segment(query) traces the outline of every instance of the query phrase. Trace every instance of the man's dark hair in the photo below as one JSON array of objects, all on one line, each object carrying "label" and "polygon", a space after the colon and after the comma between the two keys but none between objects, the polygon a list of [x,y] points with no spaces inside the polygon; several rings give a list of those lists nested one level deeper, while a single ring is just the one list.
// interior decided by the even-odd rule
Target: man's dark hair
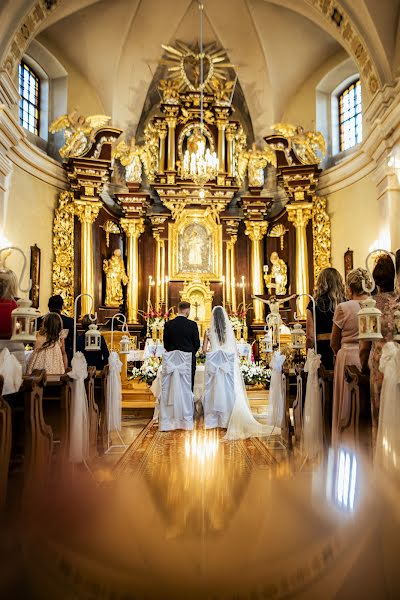
[{"label": "man's dark hair", "polygon": [[64,302],[62,296],[60,295],[55,295],[51,297],[50,296],[48,303],[48,307],[50,311],[61,311],[63,307]]},{"label": "man's dark hair", "polygon": [[181,301],[183,302],[179,302],[178,307],[179,312],[183,312],[185,310],[190,309],[190,303],[186,301]]}]

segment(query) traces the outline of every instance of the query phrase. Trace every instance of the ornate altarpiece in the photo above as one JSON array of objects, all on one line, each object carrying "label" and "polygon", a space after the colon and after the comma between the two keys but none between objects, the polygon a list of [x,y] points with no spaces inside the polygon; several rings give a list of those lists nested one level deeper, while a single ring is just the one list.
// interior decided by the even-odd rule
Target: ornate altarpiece
[{"label": "ornate altarpiece", "polygon": [[[175,77],[158,80],[162,100],[150,119],[144,119],[143,141],[128,140],[121,130],[104,125],[96,129],[89,117],[84,128],[65,120],[66,140],[63,153],[71,190],[61,193],[54,221],[53,291],[64,295],[66,308],[71,314],[73,297],[79,293],[92,294],[102,323],[119,309],[105,306],[105,277],[101,266],[118,247],[124,257],[129,282],[124,292],[124,309],[132,330],[139,334],[143,328],[142,311],[146,311],[149,291],[153,306],[176,307],[181,297],[197,304],[197,316],[201,327],[207,326],[212,306],[222,303],[224,291],[227,308],[236,310],[242,301],[244,291],[239,286],[244,275],[246,304],[252,303],[253,310],[248,312],[248,324],[255,334],[264,327],[264,304],[250,299],[252,294],[267,298],[263,266],[271,268],[270,255],[275,251],[287,266],[287,294],[309,292],[319,271],[330,264],[330,224],[325,199],[318,197],[316,190],[320,172],[316,150],[318,134],[304,132],[301,128],[279,124],[274,127],[275,133],[264,137],[264,148],[249,148],[239,105],[234,104],[234,72],[223,51],[204,50],[211,66],[205,80],[203,137],[208,150],[217,152],[219,161],[218,175],[201,187],[183,177],[182,166],[186,150],[195,138],[200,116],[200,92],[198,82],[186,73],[185,52],[193,52],[198,61],[198,51],[179,45],[178,71],[172,71]],[[79,141],[80,156],[68,142],[71,138]],[[83,298],[82,313],[89,312],[89,303]],[[155,286],[149,290],[149,276],[155,280]],[[288,321],[294,307],[293,302],[288,308]]]}]

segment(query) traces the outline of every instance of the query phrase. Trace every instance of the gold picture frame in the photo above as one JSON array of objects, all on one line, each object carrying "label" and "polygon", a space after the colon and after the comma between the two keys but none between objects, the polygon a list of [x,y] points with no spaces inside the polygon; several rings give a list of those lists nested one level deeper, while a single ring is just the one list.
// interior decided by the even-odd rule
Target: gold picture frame
[{"label": "gold picture frame", "polygon": [[214,218],[207,209],[184,209],[175,223],[169,223],[168,229],[169,253],[168,252],[169,276],[171,281],[190,281],[195,280],[220,281],[222,274],[222,226],[216,222]]}]

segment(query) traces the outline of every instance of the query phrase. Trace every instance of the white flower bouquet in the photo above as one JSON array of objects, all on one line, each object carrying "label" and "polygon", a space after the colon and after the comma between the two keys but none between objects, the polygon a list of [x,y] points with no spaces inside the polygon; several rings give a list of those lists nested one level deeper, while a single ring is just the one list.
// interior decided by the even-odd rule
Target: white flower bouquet
[{"label": "white flower bouquet", "polygon": [[160,359],[151,357],[144,362],[140,368],[133,368],[132,370],[130,379],[138,379],[144,382],[149,385],[156,379],[159,367],[160,367],[161,363]]},{"label": "white flower bouquet", "polygon": [[260,384],[265,385],[269,382],[271,375],[271,370],[261,365],[254,363],[250,363],[246,361],[241,363],[241,370],[245,385],[253,385]]}]

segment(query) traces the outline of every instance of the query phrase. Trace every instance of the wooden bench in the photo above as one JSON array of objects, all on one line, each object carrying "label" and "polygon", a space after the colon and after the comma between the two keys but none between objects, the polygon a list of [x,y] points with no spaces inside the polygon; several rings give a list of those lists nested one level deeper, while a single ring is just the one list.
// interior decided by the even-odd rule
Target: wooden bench
[{"label": "wooden bench", "polygon": [[103,455],[107,448],[107,424],[106,403],[107,385],[109,370],[108,364],[102,371],[98,371],[95,378],[94,385],[95,402],[96,402],[98,409],[99,424],[97,442],[98,453]]},{"label": "wooden bench", "polygon": [[319,385],[320,386],[322,398],[323,435],[325,446],[329,447],[331,443],[332,427],[333,396],[333,391],[334,371],[325,369],[322,364],[318,370]]},{"label": "wooden bench", "polygon": [[96,402],[95,395],[95,388],[96,368],[91,365],[88,369],[88,376],[85,380],[85,387],[87,396],[88,406],[89,432],[89,458],[92,459],[98,455],[97,443],[99,428],[99,408]]},{"label": "wooden bench", "polygon": [[370,456],[372,452],[372,430],[370,400],[370,381],[368,376],[364,374],[355,366],[347,366],[345,369],[345,378],[349,385],[350,391],[350,407],[349,416],[347,422],[341,425],[341,440],[343,444],[353,447],[359,450],[364,450]]},{"label": "wooden bench", "polygon": [[295,370],[296,372],[296,377],[297,391],[295,400],[293,402],[293,412],[294,434],[296,443],[300,443],[302,434],[303,420],[303,414],[305,398],[307,377],[303,367],[297,366]]},{"label": "wooden bench", "polygon": [[9,405],[2,395],[3,385],[3,377],[0,375],[0,510],[4,509],[7,493],[7,486],[10,458],[12,434],[11,433],[11,409]]}]

